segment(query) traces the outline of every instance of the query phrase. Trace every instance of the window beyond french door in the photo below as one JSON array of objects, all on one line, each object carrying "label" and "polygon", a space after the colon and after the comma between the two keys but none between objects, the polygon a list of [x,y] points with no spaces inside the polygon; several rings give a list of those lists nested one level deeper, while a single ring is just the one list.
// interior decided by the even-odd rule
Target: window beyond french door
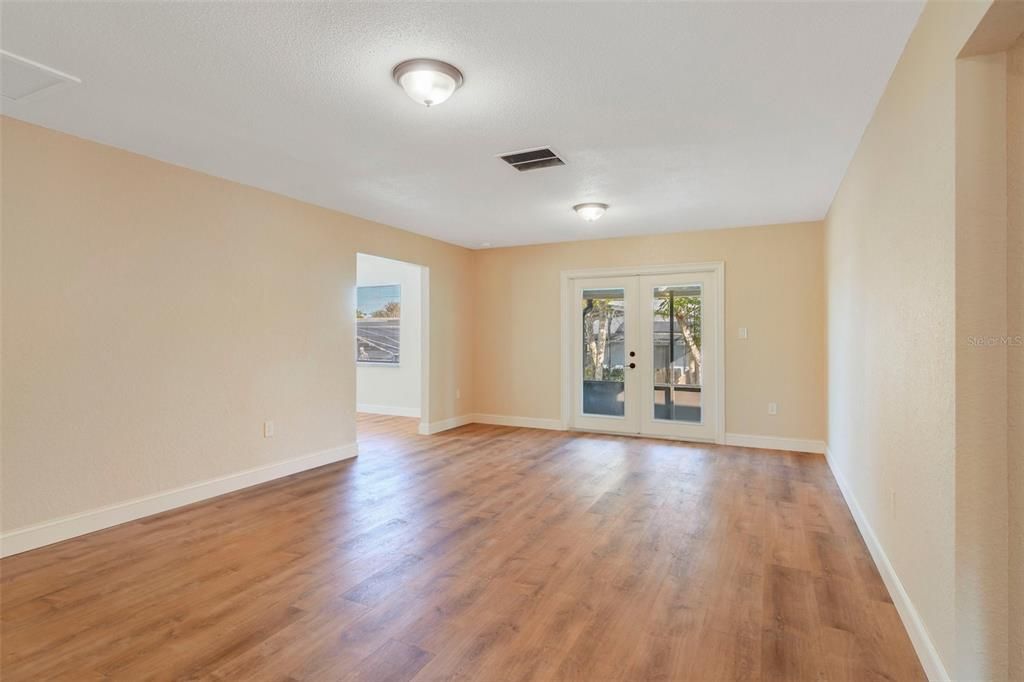
[{"label": "window beyond french door", "polygon": [[709,441],[717,439],[719,422],[718,377],[720,362],[717,339],[719,306],[716,273],[709,271],[618,277],[579,278],[573,280],[572,387],[570,426],[577,429]]}]

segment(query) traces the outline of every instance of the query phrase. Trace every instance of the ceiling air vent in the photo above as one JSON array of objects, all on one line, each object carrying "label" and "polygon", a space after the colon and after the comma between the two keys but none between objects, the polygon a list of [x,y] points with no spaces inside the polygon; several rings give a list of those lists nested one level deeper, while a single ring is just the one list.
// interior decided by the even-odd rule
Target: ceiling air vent
[{"label": "ceiling air vent", "polygon": [[555,166],[565,165],[563,160],[557,156],[557,154],[549,148],[541,148],[501,154],[500,158],[518,171],[525,171]]},{"label": "ceiling air vent", "polygon": [[0,50],[0,95],[7,100],[22,102],[32,99],[45,92],[50,92],[63,86],[81,83],[80,79],[4,50]]}]

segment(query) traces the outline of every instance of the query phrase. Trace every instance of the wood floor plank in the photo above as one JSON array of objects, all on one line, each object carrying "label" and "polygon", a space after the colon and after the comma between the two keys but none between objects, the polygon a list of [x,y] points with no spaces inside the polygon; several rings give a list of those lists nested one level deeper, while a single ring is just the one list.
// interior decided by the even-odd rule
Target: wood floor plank
[{"label": "wood floor plank", "polygon": [[432,436],[419,436],[414,419],[359,415],[361,456],[0,561],[0,675],[5,681],[38,680],[497,680],[916,680],[925,679],[908,637],[822,456],[475,424]]}]

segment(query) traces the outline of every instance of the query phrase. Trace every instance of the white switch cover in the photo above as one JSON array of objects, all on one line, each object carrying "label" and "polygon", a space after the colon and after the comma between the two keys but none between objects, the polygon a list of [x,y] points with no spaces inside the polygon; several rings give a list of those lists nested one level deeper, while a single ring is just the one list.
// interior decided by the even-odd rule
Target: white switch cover
[{"label": "white switch cover", "polygon": [[458,388],[456,388],[455,394],[456,400],[461,399],[461,390]]},{"label": "white switch cover", "polygon": [[270,438],[274,436],[274,421],[265,421],[264,426],[264,438]]},{"label": "white switch cover", "polygon": [[747,339],[748,337],[748,330],[746,327],[743,327],[739,328],[739,338],[742,339]]},{"label": "white switch cover", "polygon": [[777,403],[771,401],[768,405],[768,415],[777,415],[778,410]]}]

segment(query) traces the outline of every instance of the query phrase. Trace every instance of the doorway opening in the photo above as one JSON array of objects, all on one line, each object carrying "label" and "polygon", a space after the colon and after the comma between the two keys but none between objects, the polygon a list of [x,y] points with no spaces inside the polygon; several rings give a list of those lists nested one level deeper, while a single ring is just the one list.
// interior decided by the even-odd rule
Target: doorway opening
[{"label": "doorway opening", "polygon": [[357,429],[378,431],[390,428],[415,433],[421,420],[427,417],[427,355],[426,333],[428,326],[426,299],[428,268],[416,264],[358,252],[356,273],[355,334],[356,394]]}]

